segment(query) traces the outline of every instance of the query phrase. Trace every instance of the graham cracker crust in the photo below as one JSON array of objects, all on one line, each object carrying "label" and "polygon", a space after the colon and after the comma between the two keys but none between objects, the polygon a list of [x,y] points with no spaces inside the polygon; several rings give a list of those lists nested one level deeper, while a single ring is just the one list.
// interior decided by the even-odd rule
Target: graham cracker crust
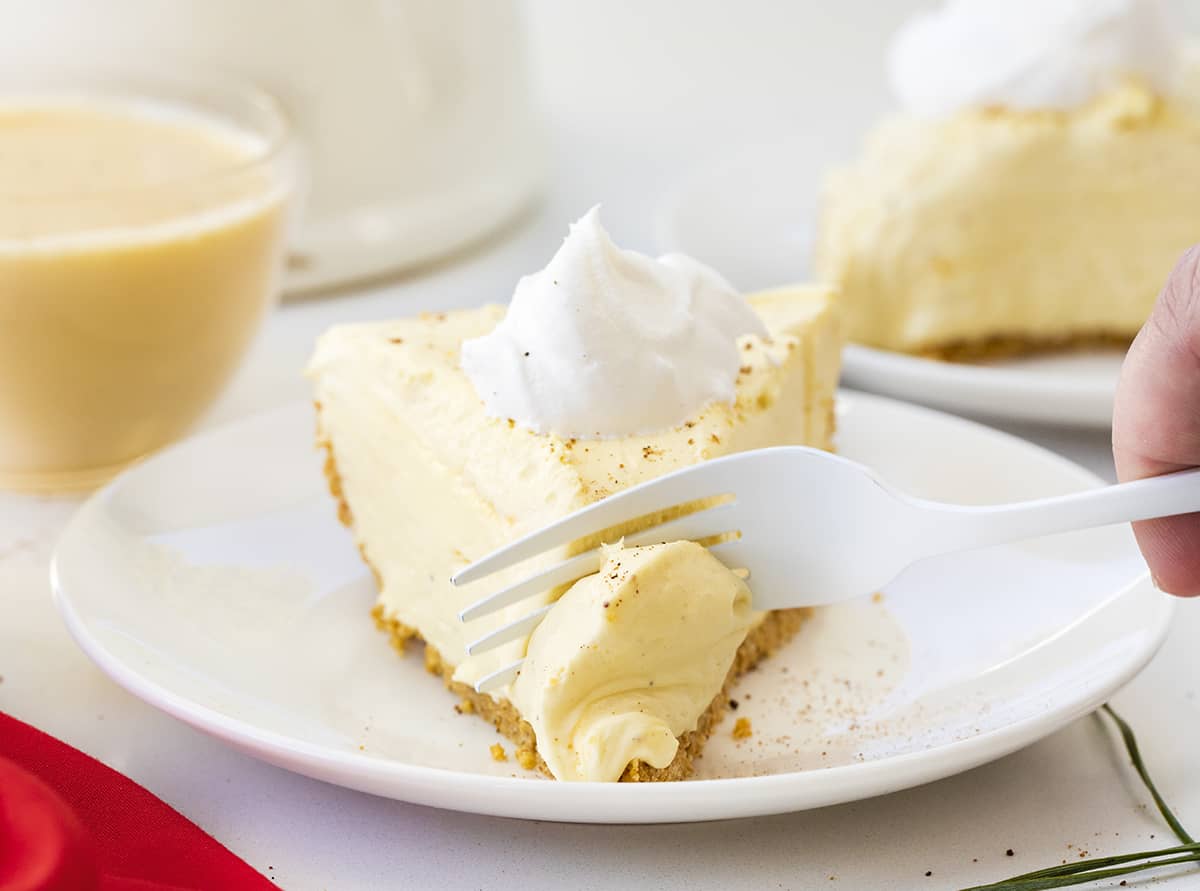
[{"label": "graham cracker crust", "polygon": [[[738,649],[721,689],[698,720],[696,728],[678,737],[679,748],[672,762],[663,768],[656,768],[636,759],[628,765],[620,778],[620,782],[654,782],[684,780],[694,772],[694,760],[700,756],[705,743],[729,707],[729,692],[740,677],[753,670],[763,660],[791,640],[812,612],[811,607],[772,611],[747,636]],[[492,723],[496,730],[516,745],[515,759],[526,769],[537,769],[547,776],[553,777],[537,750],[535,732],[510,702],[476,692],[472,687],[453,680],[454,667],[446,662],[436,648],[424,641],[418,631],[385,614],[381,604],[375,604],[371,613],[377,627],[388,635],[392,646],[403,656],[410,641],[424,645],[424,666],[430,673],[441,677],[446,688],[460,698],[459,710],[473,712]],[[331,493],[337,503],[339,521],[353,530],[353,514],[346,501],[331,442],[318,436],[318,445],[326,454],[323,470]],[[379,574],[359,543],[360,554],[375,578],[377,586],[382,585]]]},{"label": "graham cracker crust", "polygon": [[1056,337],[1036,338],[1020,335],[1000,334],[980,339],[953,341],[925,346],[913,350],[913,354],[921,357],[953,362],[971,363],[1059,352],[1076,352],[1100,349],[1112,349],[1127,350],[1132,340],[1131,335],[1106,332],[1099,332]]},{"label": "graham cracker crust", "polygon": [[[679,748],[672,762],[663,768],[656,768],[636,759],[628,765],[620,778],[620,782],[651,782],[684,780],[694,772],[694,760],[701,755],[704,745],[729,708],[730,692],[737,680],[793,637],[812,612],[811,607],[773,611],[750,632],[739,648],[721,689],[698,720],[696,728],[678,737]],[[419,633],[395,619],[386,616],[380,604],[371,611],[377,627],[389,635],[392,645],[399,653],[405,653],[409,641],[424,643],[424,664],[427,671],[441,677],[446,688],[460,698],[462,711],[475,713],[492,723],[496,730],[516,745],[516,760],[527,769],[536,769],[548,776],[552,775],[537,750],[535,732],[510,702],[479,693],[468,685],[453,680],[454,666],[447,664],[433,645],[423,642]]]}]

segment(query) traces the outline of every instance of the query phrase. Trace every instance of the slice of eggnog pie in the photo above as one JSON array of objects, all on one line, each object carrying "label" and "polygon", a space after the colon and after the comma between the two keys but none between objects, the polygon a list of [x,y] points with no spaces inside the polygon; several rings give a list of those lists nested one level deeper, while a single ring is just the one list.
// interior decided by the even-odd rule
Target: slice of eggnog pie
[{"label": "slice of eggnog pie", "polygon": [[[380,587],[373,618],[398,646],[423,645],[425,663],[459,699],[517,744],[518,761],[561,780],[640,781],[684,779],[725,709],[732,681],[795,635],[808,611],[754,612],[749,584],[698,544],[686,540],[625,548],[618,531],[608,539],[603,570],[566,588],[544,592],[470,625],[459,623],[458,611],[491,591],[598,543],[582,540],[475,584],[453,588],[449,577],[472,560],[614,492],[697,462],[743,450],[789,444],[831,448],[841,341],[832,293],[821,287],[791,287],[743,297],[713,270],[681,254],[653,258],[615,246],[593,210],[576,223],[545,269],[521,279],[509,305],[333,328],[320,339],[310,365],[329,485]],[[466,643],[556,598],[558,603],[532,633],[476,658],[466,655]],[[475,693],[475,681],[522,656],[526,662],[514,682],[491,693]]]}]

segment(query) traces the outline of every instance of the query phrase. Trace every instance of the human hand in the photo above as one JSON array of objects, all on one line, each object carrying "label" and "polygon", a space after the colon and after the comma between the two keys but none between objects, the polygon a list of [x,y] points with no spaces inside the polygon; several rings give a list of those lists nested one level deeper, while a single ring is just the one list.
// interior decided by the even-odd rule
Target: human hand
[{"label": "human hand", "polygon": [[[1200,466],[1200,244],[1187,251],[1173,270],[1149,318],[1131,346],[1122,369],[1116,397],[1113,424],[1113,447],[1118,477],[1122,482]],[[1159,589],[1182,596],[1200,596],[1200,512],[1134,523],[1135,536]]]}]

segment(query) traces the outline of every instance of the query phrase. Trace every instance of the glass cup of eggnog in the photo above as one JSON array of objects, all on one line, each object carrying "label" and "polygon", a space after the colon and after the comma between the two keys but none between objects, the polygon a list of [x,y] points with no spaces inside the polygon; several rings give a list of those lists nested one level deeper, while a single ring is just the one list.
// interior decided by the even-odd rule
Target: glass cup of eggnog
[{"label": "glass cup of eggnog", "polygon": [[286,239],[299,178],[297,155],[287,120],[274,100],[251,87],[209,76],[181,77],[98,70],[0,71],[0,487],[47,491],[86,488],[99,484],[125,465],[181,436],[216,398],[236,368],[278,294]]}]

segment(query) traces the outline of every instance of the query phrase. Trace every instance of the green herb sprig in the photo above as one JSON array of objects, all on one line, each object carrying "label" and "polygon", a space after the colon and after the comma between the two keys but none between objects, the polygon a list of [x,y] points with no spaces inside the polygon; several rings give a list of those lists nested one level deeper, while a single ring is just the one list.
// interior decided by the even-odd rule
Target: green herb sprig
[{"label": "green herb sprig", "polygon": [[1118,729],[1133,765],[1152,797],[1161,815],[1180,841],[1179,845],[1135,853],[1083,860],[1026,873],[989,884],[974,886],[962,891],[1043,891],[1080,885],[1119,877],[1147,870],[1179,864],[1200,862],[1200,844],[1196,843],[1167,805],[1151,779],[1142,759],[1135,735],[1130,727],[1107,703],[1102,708]]}]

